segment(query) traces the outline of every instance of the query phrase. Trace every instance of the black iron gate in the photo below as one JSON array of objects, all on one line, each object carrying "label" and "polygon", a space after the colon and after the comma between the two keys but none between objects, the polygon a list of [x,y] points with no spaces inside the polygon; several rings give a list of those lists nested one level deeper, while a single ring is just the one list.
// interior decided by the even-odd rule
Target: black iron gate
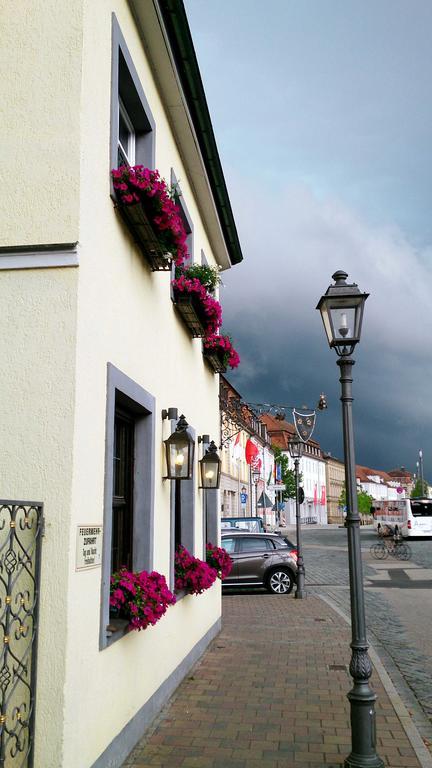
[{"label": "black iron gate", "polygon": [[37,642],[41,537],[43,530],[43,505],[39,503],[0,500],[0,768],[31,768],[33,762],[34,716],[36,669],[36,646]]}]

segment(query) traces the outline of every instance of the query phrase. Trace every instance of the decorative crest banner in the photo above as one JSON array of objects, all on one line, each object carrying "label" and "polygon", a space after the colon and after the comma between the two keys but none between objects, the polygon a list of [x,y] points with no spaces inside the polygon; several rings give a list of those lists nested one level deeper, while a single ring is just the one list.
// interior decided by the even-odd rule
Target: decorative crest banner
[{"label": "decorative crest banner", "polygon": [[293,414],[294,424],[298,435],[301,440],[305,443],[311,438],[315,425],[316,415],[315,411],[310,412],[306,413],[301,413],[293,409]]}]

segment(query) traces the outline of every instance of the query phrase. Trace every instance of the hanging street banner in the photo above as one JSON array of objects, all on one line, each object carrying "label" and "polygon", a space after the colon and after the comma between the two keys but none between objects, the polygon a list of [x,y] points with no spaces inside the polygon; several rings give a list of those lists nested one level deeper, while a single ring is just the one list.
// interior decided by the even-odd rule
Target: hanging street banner
[{"label": "hanging street banner", "polygon": [[307,413],[301,413],[294,409],[293,410],[293,414],[294,424],[298,435],[301,440],[305,443],[311,438],[315,425],[316,415],[315,411]]}]

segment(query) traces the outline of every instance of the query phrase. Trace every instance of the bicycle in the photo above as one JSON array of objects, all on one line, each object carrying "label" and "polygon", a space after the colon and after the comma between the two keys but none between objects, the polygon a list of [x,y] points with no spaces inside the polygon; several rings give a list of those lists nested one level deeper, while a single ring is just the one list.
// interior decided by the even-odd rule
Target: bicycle
[{"label": "bicycle", "polygon": [[378,560],[382,560],[392,556],[400,560],[406,561],[410,559],[412,555],[409,545],[398,540],[391,541],[380,541],[379,543],[373,544],[370,548],[370,552],[373,557]]}]

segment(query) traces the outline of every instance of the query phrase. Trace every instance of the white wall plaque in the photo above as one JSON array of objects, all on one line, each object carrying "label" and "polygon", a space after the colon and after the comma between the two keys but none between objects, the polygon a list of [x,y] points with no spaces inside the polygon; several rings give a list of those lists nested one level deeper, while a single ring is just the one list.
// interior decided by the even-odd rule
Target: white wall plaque
[{"label": "white wall plaque", "polygon": [[76,555],[76,571],[96,567],[101,565],[102,553],[102,535],[103,527],[100,525],[85,524],[77,526]]}]

